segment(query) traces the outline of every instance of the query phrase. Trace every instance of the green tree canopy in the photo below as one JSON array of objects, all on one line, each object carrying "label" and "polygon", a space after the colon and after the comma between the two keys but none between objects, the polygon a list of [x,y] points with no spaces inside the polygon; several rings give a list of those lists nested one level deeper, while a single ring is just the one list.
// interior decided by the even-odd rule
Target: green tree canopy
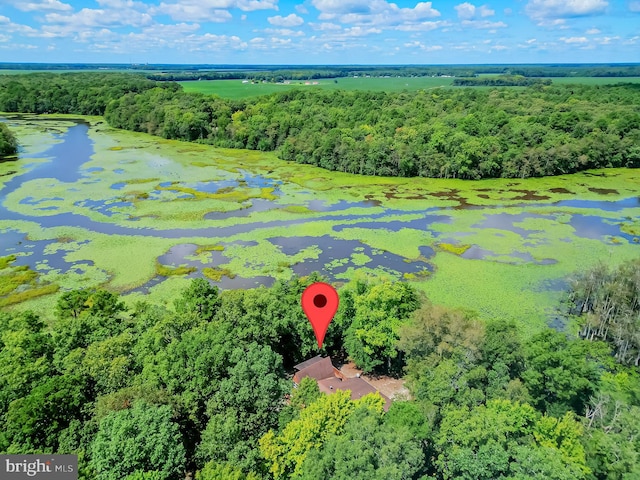
[{"label": "green tree canopy", "polygon": [[91,447],[92,465],[96,471],[98,480],[120,480],[138,471],[155,471],[160,473],[163,480],[177,480],[184,477],[185,459],[185,450],[178,425],[172,421],[172,412],[168,406],[153,406],[139,400],[131,408],[109,414],[100,421],[99,428]]}]

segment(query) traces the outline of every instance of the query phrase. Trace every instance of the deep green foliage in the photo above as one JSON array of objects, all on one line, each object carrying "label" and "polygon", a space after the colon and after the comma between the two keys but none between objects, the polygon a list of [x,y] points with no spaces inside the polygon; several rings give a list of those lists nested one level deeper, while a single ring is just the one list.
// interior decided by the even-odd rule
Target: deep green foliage
[{"label": "deep green foliage", "polygon": [[212,319],[219,305],[218,293],[218,287],[212,285],[202,277],[194,280],[180,298],[176,302],[175,307],[178,314],[184,316],[190,316],[203,319],[208,321]]},{"label": "deep green foliage", "polygon": [[74,419],[85,420],[83,410],[88,399],[85,392],[86,388],[83,378],[77,375],[55,376],[45,379],[26,396],[11,403],[6,413],[5,436],[10,445],[7,450],[12,453],[43,452],[57,452],[59,437]]},{"label": "deep green foliage", "polygon": [[384,417],[379,413],[367,408],[357,408],[350,416],[341,435],[332,435],[321,448],[311,450],[302,465],[300,478],[304,480],[326,479],[343,480],[400,480],[416,478],[423,472],[425,461],[424,452],[418,439],[414,438],[409,428],[405,425],[393,427],[384,423]]},{"label": "deep green foliage", "polygon": [[[175,304],[175,310],[139,303],[128,310],[118,296],[104,291],[75,291],[62,294],[49,325],[31,313],[0,313],[0,453],[76,453],[79,457],[80,479],[170,480],[179,478],[256,480],[274,478],[489,479],[626,480],[640,474],[640,377],[634,367],[615,362],[607,343],[570,338],[549,329],[525,339],[511,321],[482,322],[472,313],[429,305],[405,284],[359,280],[340,287],[341,306],[327,338],[327,350],[338,354],[345,349],[355,358],[380,366],[406,366],[406,378],[413,400],[395,401],[385,414],[381,397],[374,395],[353,402],[346,391],[324,396],[315,381],[307,377],[295,390],[285,375],[294,363],[317,354],[316,340],[299,304],[303,288],[322,277],[315,275],[263,288],[220,292],[205,281],[194,281]],[[623,269],[625,278],[636,270]]]},{"label": "deep green foliage", "polygon": [[[585,478],[588,469],[585,464],[584,450],[579,442],[582,426],[570,416],[561,420],[541,416],[533,407],[504,400],[495,400],[469,410],[463,409],[451,409],[446,411],[435,443],[441,453],[436,462],[444,479],[489,480],[500,478],[524,478],[568,480]],[[550,425],[556,429],[547,430]]]},{"label": "deep green foliage", "polygon": [[3,157],[13,155],[17,153],[18,143],[16,137],[4,123],[0,122],[0,158]]},{"label": "deep green foliage", "polygon": [[[92,444],[92,463],[97,472],[98,480],[120,480],[135,472],[155,471],[162,474],[158,477],[164,480],[176,480],[184,477],[185,452],[178,425],[173,422],[171,409],[165,406],[152,406],[142,402],[137,402],[131,408],[112,413],[101,420],[99,430]],[[150,478],[157,478],[158,474],[152,474]]]},{"label": "deep green foliage", "polygon": [[[103,115],[109,102],[116,99],[129,92],[139,93],[159,85],[155,82],[146,79],[141,75],[105,73],[67,73],[63,74],[36,73],[27,75],[3,75],[0,79],[0,111],[9,112],[40,113],[57,113],[91,115]],[[176,91],[179,87],[176,83],[161,83],[161,88]]]},{"label": "deep green foliage", "polygon": [[202,441],[199,447],[201,457],[207,460],[226,462],[249,469],[256,467],[261,463],[253,447],[261,436],[277,425],[279,411],[282,405],[284,396],[290,386],[284,379],[281,357],[273,352],[268,346],[261,346],[253,343],[244,348],[236,348],[231,354],[230,362],[232,366],[228,370],[228,377],[221,381],[219,387],[207,404],[208,423],[202,435]]},{"label": "deep green foliage", "polygon": [[525,362],[526,368],[522,375],[524,382],[532,397],[533,404],[542,411],[554,414],[562,414],[567,411],[582,412],[591,395],[597,390],[597,384],[599,376],[597,370],[599,364],[590,357],[589,344],[578,340],[569,340],[564,334],[548,330],[534,336],[526,347]]},{"label": "deep green foliage", "polygon": [[357,295],[350,295],[354,302],[344,308],[348,311],[353,312],[349,325],[342,325],[345,330],[345,349],[357,366],[367,372],[378,370],[390,373],[392,369],[392,360],[397,357],[398,330],[420,304],[415,289],[406,283],[392,282],[387,281],[377,284],[355,284]]}]

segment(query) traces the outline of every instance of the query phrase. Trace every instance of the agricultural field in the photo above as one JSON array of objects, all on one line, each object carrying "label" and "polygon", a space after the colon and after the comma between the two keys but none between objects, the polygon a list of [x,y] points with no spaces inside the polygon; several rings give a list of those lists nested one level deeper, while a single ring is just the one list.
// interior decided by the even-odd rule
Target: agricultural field
[{"label": "agricultural field", "polygon": [[385,78],[358,76],[358,78],[346,77],[331,79],[323,79],[304,81],[292,81],[288,84],[260,83],[245,83],[241,80],[211,80],[178,82],[186,92],[195,92],[218,95],[225,98],[239,99],[244,98],[251,98],[272,93],[285,91],[292,88],[338,90],[361,90],[395,92],[406,90],[411,91],[452,86],[453,78],[447,77],[401,77]]},{"label": "agricultural field", "polygon": [[24,145],[19,160],[0,163],[2,213],[0,223],[0,257],[8,258],[1,278],[8,285],[2,303],[12,309],[32,308],[47,315],[56,296],[50,293],[84,286],[103,287],[122,293],[130,303],[146,298],[168,306],[191,278],[206,277],[222,288],[248,288],[321,270],[337,285],[364,274],[409,281],[436,303],[475,310],[485,319],[513,318],[531,333],[557,321],[557,309],[570,275],[605,261],[614,266],[639,255],[640,171],[615,169],[544,178],[470,181],[355,176],[281,161],[274,154],[243,150],[228,150],[170,140],[109,128],[100,117],[22,116],[5,117]]},{"label": "agricultural field", "polygon": [[[454,79],[450,77],[394,77],[386,78],[358,76],[358,78],[348,77],[332,79],[322,79],[306,81],[292,81],[287,84],[266,83],[258,82],[253,83],[240,80],[216,80],[186,81],[178,82],[183,88],[185,92],[194,92],[215,95],[225,98],[236,99],[253,98],[263,95],[285,91],[294,88],[333,90],[361,90],[395,92],[451,87]],[[569,84],[596,85],[606,85],[620,83],[640,83],[640,77],[552,77],[552,84],[564,85]],[[480,86],[472,88],[487,89],[496,88]],[[480,76],[485,77],[496,76],[487,74]],[[523,88],[521,87],[508,87],[512,88]]]}]

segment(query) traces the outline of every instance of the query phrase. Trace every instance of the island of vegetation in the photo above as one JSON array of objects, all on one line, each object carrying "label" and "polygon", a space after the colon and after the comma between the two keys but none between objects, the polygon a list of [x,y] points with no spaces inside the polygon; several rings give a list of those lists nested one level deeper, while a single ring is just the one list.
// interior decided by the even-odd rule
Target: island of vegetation
[{"label": "island of vegetation", "polygon": [[17,152],[18,146],[18,142],[14,134],[10,131],[9,127],[5,124],[0,122],[0,157],[3,157],[15,155]]}]

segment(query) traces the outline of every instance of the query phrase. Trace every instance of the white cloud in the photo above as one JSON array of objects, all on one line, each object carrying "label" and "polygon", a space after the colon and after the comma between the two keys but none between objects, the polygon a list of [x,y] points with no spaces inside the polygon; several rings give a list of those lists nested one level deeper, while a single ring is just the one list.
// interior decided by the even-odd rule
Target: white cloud
[{"label": "white cloud", "polygon": [[596,15],[604,12],[610,3],[606,0],[529,0],[525,8],[526,14],[540,25],[548,26],[560,25],[565,22],[554,22],[554,20],[561,20],[567,18]]},{"label": "white cloud", "polygon": [[293,37],[299,37],[306,36],[304,32],[299,30],[295,30],[283,28],[284,29],[277,29],[267,28],[262,31],[268,34],[275,35]]},{"label": "white cloud", "polygon": [[338,30],[340,30],[343,28],[339,25],[334,23],[328,22],[324,22],[319,24],[313,23],[308,24],[315,30],[324,31]]},{"label": "white cloud", "polygon": [[268,22],[273,25],[277,26],[286,27],[290,27],[299,26],[305,23],[303,19],[297,15],[293,13],[285,17],[279,15],[277,16],[267,18]]},{"label": "white cloud", "polygon": [[0,49],[12,51],[29,50],[35,49],[39,48],[35,45],[31,44],[0,44]]},{"label": "white cloud", "polygon": [[470,20],[474,18],[481,17],[486,17],[494,15],[495,11],[489,8],[485,5],[478,7],[468,2],[465,2],[454,7],[456,10],[459,18],[463,20]]},{"label": "white cloud", "polygon": [[304,5],[300,4],[295,6],[295,10],[299,13],[303,14],[307,14],[309,13],[307,9]]},{"label": "white cloud", "polygon": [[600,30],[596,28],[594,28],[587,30],[585,33],[589,35],[593,35],[601,33],[601,31]]},{"label": "white cloud", "polygon": [[23,36],[32,37],[50,37],[52,36],[35,29],[33,27],[26,25],[14,23],[8,17],[0,15],[0,27],[4,33],[16,33]]},{"label": "white cloud", "polygon": [[613,42],[619,41],[621,37],[617,36],[612,37],[604,36],[606,37],[598,38],[597,40],[600,45],[609,45]]},{"label": "white cloud", "polygon": [[235,8],[244,11],[267,10],[278,10],[278,0],[175,0],[167,2],[161,2],[159,6],[150,8],[149,12],[154,15],[159,14],[169,15],[173,19],[178,21],[197,22],[211,22],[218,23],[225,22],[231,19],[233,15],[227,10]]},{"label": "white cloud", "polygon": [[466,27],[480,29],[488,29],[505,28],[509,25],[501,21],[495,22],[491,22],[487,20],[465,20],[461,22],[463,27]]},{"label": "white cloud", "polygon": [[466,2],[454,7],[457,12],[459,19],[470,19],[474,17],[475,13],[476,7],[470,3]]},{"label": "white cloud", "polygon": [[73,28],[79,28],[109,26],[131,26],[138,27],[148,25],[152,23],[152,18],[149,14],[130,9],[111,9],[107,10],[103,9],[90,9],[84,8],[78,12],[68,15],[56,13],[50,13],[45,16],[46,21],[50,24],[57,25],[68,25]]},{"label": "white cloud", "polygon": [[583,44],[588,42],[588,39],[585,37],[561,37],[560,40],[568,44]]},{"label": "white cloud", "polygon": [[412,41],[414,42],[409,42],[404,44],[404,47],[411,48],[415,48],[419,49],[423,51],[436,51],[441,50],[444,48],[440,45],[426,45],[419,41]]},{"label": "white cloud", "polygon": [[270,39],[273,46],[273,48],[284,48],[292,46],[292,42],[291,38],[283,39],[277,37],[273,37]]},{"label": "white cloud", "polygon": [[533,39],[526,40],[527,45],[528,44],[532,44],[537,42],[536,38],[531,38]]},{"label": "white cloud", "polygon": [[343,31],[344,35],[352,37],[357,37],[364,36],[372,34],[378,34],[382,32],[382,30],[378,28],[372,27],[366,28],[359,26],[353,26],[355,27],[348,28]]},{"label": "white cloud", "polygon": [[74,10],[72,6],[68,4],[60,2],[59,0],[45,0],[27,1],[27,2],[20,0],[5,0],[1,3],[8,3],[12,5],[16,8],[22,11],[29,12],[33,11],[37,12],[44,11],[69,11]]},{"label": "white cloud", "polygon": [[454,25],[448,21],[427,21],[425,22],[413,23],[398,25],[393,29],[400,31],[416,31],[425,32],[435,30],[439,28],[444,28]]},{"label": "white cloud", "polygon": [[152,14],[161,14],[170,16],[174,20],[178,21],[193,22],[198,21],[203,22],[222,23],[233,19],[231,14],[228,10],[207,7],[206,4],[185,4],[163,3],[156,8],[152,10]]},{"label": "white cloud", "polygon": [[393,26],[403,23],[417,22],[440,16],[440,12],[432,7],[432,2],[419,2],[412,8],[400,8],[394,3],[390,3],[385,0],[311,0],[312,5],[321,12],[317,19],[324,21],[328,20],[357,25]]},{"label": "white cloud", "polygon": [[114,8],[127,8],[146,9],[147,5],[141,2],[130,0],[95,0],[101,7]]}]

